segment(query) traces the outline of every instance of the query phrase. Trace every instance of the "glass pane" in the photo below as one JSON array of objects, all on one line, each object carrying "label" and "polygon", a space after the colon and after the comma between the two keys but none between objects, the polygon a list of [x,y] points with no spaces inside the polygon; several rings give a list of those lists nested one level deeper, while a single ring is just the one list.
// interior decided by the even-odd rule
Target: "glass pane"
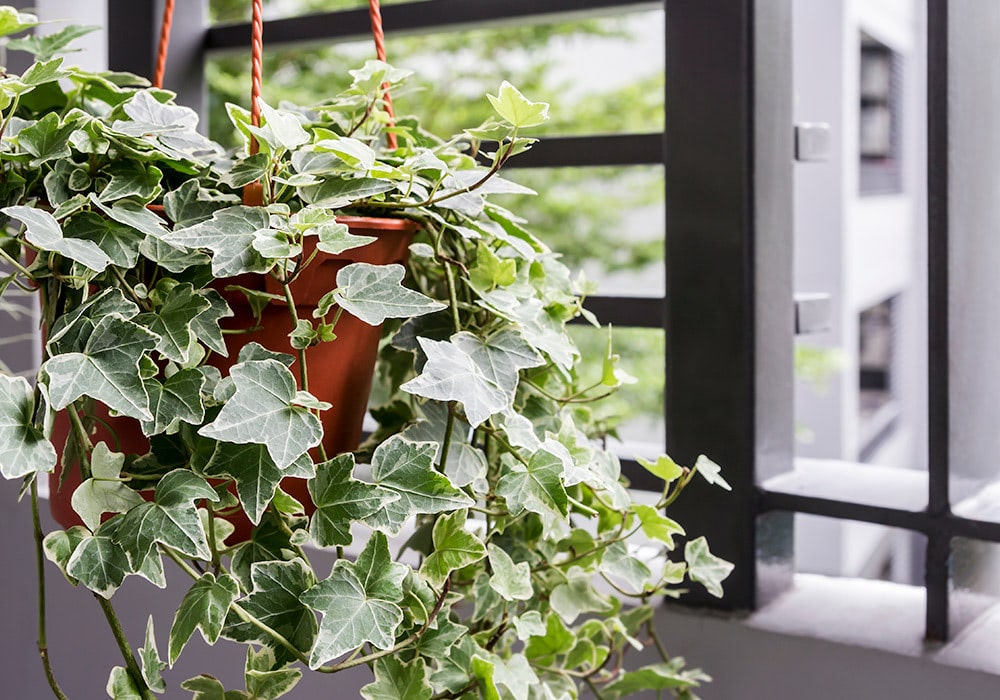
[{"label": "glass pane", "polygon": [[[447,135],[479,124],[492,113],[484,94],[495,91],[502,80],[509,80],[532,99],[551,102],[550,122],[532,134],[634,133],[663,130],[663,13],[659,11],[545,24],[518,23],[494,29],[468,29],[452,32],[387,38],[389,63],[417,71],[408,88],[393,97],[397,113],[419,115],[422,125],[435,133]],[[345,86],[351,80],[347,72],[375,55],[371,40],[308,48],[267,47],[265,36],[264,97],[272,105],[285,100],[304,105],[316,103]],[[210,90],[210,135],[224,142],[233,143],[233,131],[221,106],[226,102],[249,104],[249,57],[243,54],[210,57],[206,71]]]},{"label": "glass pane", "polygon": [[1000,477],[997,458],[1000,444],[995,398],[1000,390],[1000,375],[997,371],[997,349],[1000,345],[1000,325],[997,321],[997,296],[1000,291],[1000,277],[996,274],[1000,260],[1000,208],[996,194],[996,183],[1000,175],[1000,136],[994,126],[1000,117],[1000,55],[995,49],[1000,38],[1000,4],[963,1],[950,4],[949,73],[949,271],[950,459],[953,497],[957,512],[974,517],[1000,519],[1000,507],[995,486],[972,498],[976,488]]},{"label": "glass pane", "polygon": [[[760,554],[758,565],[759,594],[763,605],[753,616],[753,626],[793,635],[816,636],[858,646],[919,654],[923,647],[926,592],[923,587],[923,560],[927,540],[922,535],[902,530],[831,518],[774,512],[758,520],[758,547]],[[792,517],[794,521],[794,585],[789,585],[788,562],[783,559]]]},{"label": "glass pane", "polygon": [[976,620],[976,625],[970,628],[967,634],[975,636],[983,635],[983,639],[965,640],[970,647],[978,641],[989,640],[989,646],[981,648],[991,648],[1000,632],[1000,618],[997,614],[997,605],[1000,601],[1000,545],[957,537],[952,541],[951,572],[951,588],[949,602],[949,633],[953,637]]},{"label": "glass pane", "polygon": [[[856,12],[844,14],[839,4],[793,0],[793,58],[794,122],[811,127],[810,135],[824,134],[829,147],[825,153],[811,151],[803,139],[794,166],[794,281],[796,294],[820,294],[829,296],[829,326],[795,338],[796,457],[862,463],[892,470],[926,470],[926,228],[925,224],[926,118],[922,100],[926,77],[922,3],[900,4],[898,13],[881,13],[874,3],[860,3]],[[878,492],[866,500],[880,500]]]}]

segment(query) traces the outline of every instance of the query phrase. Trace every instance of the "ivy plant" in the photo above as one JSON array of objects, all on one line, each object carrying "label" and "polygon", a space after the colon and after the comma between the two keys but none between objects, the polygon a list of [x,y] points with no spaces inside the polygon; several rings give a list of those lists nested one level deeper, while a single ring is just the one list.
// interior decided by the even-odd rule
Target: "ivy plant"
[{"label": "ivy plant", "polygon": [[[582,304],[591,289],[495,197],[527,191],[497,172],[535,141],[524,133],[547,120],[548,105],[531,101],[506,82],[489,99],[496,116],[449,139],[427,134],[411,116],[390,121],[383,108],[384,89],[401,85],[409,73],[373,60],[354,72],[346,92],[309,108],[261,103],[258,123],[236,105],[228,111],[245,144],[229,153],[197,132],[197,115],[137,76],[69,67],[57,54],[84,30],[72,27],[53,35],[9,41],[37,58],[27,72],[0,77],[0,207],[5,223],[0,252],[7,268],[0,291],[16,287],[38,294],[45,338],[37,377],[0,376],[0,472],[30,493],[39,550],[70,582],[94,591],[123,655],[106,684],[112,699],[152,698],[168,688],[163,675],[197,632],[211,645],[226,640],[247,646],[245,689],[226,689],[209,673],[179,683],[196,698],[274,699],[291,692],[304,672],[331,674],[361,666],[372,670],[365,699],[511,698],[515,700],[573,698],[584,692],[611,699],[650,689],[689,699],[706,675],[667,655],[653,627],[653,604],[696,583],[717,596],[731,567],[668,515],[670,506],[696,474],[726,489],[718,467],[704,456],[688,468],[665,456],[641,464],[663,482],[662,492],[636,503],[591,409],[630,378],[619,366],[609,330],[601,377],[582,377],[567,324],[577,318],[597,324]],[[355,450],[327,453],[323,419],[332,404],[310,390],[309,348],[344,342],[346,316],[383,329],[370,411],[374,429]],[[317,261],[374,243],[337,219],[344,215],[405,218],[420,226],[406,265],[346,264],[326,284],[308,315],[296,304],[294,282]],[[189,587],[172,620],[150,619],[141,646],[133,652],[114,611],[114,594],[130,576],[163,588],[170,583]],[[41,536],[37,479],[59,468],[53,496],[68,496],[80,524]],[[264,308],[277,305],[290,316],[286,346],[232,345],[232,338],[255,327]],[[37,23],[32,15],[0,6],[0,34],[16,34]],[[662,660],[635,670],[623,657],[650,643]],[[63,697],[47,655],[44,622],[39,632],[43,662],[55,696]],[[288,478],[307,479],[308,498],[295,498],[283,486]],[[245,293],[251,311],[239,319],[227,299]],[[266,278],[274,292],[252,291],[245,280]],[[324,551],[337,558],[332,570],[311,564]],[[234,533],[234,513],[250,522],[249,534]],[[241,201],[247,187],[259,187],[260,203]]]}]

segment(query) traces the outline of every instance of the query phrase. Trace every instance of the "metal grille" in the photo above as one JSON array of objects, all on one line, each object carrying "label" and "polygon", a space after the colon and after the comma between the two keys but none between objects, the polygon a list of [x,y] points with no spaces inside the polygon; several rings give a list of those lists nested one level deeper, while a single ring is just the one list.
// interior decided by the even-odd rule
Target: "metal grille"
[{"label": "metal grille", "polygon": [[[605,0],[426,0],[384,7],[384,26],[391,35],[649,9],[663,8],[666,34],[665,132],[652,134],[546,138],[521,164],[532,167],[665,164],[666,288],[660,298],[593,298],[588,304],[606,323],[666,329],[666,444],[677,461],[690,464],[703,451],[725,467],[732,494],[695,486],[691,495],[676,504],[689,532],[707,535],[715,551],[737,564],[721,603],[692,594],[686,600],[729,608],[753,608],[758,602],[756,561],[791,558],[790,519],[771,515],[780,512],[800,512],[904,528],[926,534],[927,637],[947,638],[948,561],[951,538],[958,536],[1000,542],[1000,524],[958,517],[950,512],[948,487],[947,124],[947,0],[928,0],[929,258],[930,465],[927,509],[884,507],[763,488],[763,480],[792,470],[792,243],[791,0],[670,0],[666,3]],[[205,53],[246,49],[251,32],[247,23],[205,27],[203,0],[179,3],[167,80],[183,101],[198,108],[203,102]],[[109,0],[110,67],[150,74],[160,0]],[[268,45],[349,40],[368,35],[367,11],[361,9],[268,21],[264,33]]]}]

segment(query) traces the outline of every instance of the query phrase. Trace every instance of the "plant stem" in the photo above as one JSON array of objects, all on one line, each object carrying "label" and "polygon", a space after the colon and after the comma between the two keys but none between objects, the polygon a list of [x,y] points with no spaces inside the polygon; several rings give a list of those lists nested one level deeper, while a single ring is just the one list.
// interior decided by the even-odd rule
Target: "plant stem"
[{"label": "plant stem", "polygon": [[[293,330],[297,327],[299,320],[293,295],[289,284],[282,283],[284,294],[290,317],[292,322]],[[299,365],[300,383],[300,389],[304,391],[309,391],[308,372],[304,348],[297,351]]]},{"label": "plant stem", "polygon": [[[300,390],[309,392],[309,385],[306,353],[306,349],[297,349],[297,355],[299,367],[300,383]],[[292,323],[293,331],[297,326],[299,320],[293,295],[289,283],[282,281],[282,287]],[[322,440],[317,447],[322,461],[327,461],[328,457]],[[316,409],[315,414],[321,421],[320,411]]]},{"label": "plant stem", "polygon": [[647,624],[647,630],[657,649],[663,661],[668,662],[670,661],[670,657],[655,628],[653,621],[651,619]]},{"label": "plant stem", "polygon": [[206,498],[205,504],[208,516],[208,538],[211,555],[211,564],[214,575],[218,578],[221,566],[221,564],[216,539],[215,514],[211,504]]},{"label": "plant stem", "polygon": [[43,546],[43,539],[39,513],[36,475],[32,479],[30,490],[37,574],[38,612],[38,628],[37,649],[40,656],[47,681],[55,696],[60,700],[68,700],[55,678],[48,653],[46,627],[46,595]]},{"label": "plant stem", "polygon": [[444,473],[447,461],[455,420],[455,408],[454,401],[448,402],[448,412],[442,446],[440,460],[437,468],[439,472]]},{"label": "plant stem", "polygon": [[110,601],[95,593],[93,594],[101,606],[126,665],[127,671],[138,689],[143,700],[156,700],[145,681],[134,657],[119,620]]},{"label": "plant stem", "polygon": [[0,249],[0,255],[9,263],[23,275],[29,279],[34,279],[32,274],[14,258],[1,248]]},{"label": "plant stem", "polygon": [[114,275],[136,303],[148,311],[153,309],[148,299],[141,298],[132,286],[127,281],[124,275],[119,268],[111,264],[109,267]]},{"label": "plant stem", "polygon": [[585,682],[592,693],[597,700],[602,700],[604,696],[589,677],[585,676],[584,679]]},{"label": "plant stem", "polygon": [[[260,630],[269,636],[292,653],[296,659],[308,665],[309,659],[296,647],[282,635],[252,615],[237,603],[233,601],[230,605],[231,610],[244,621]],[[171,549],[161,545],[160,550],[176,563],[190,577],[195,580],[201,578],[200,574]]]}]

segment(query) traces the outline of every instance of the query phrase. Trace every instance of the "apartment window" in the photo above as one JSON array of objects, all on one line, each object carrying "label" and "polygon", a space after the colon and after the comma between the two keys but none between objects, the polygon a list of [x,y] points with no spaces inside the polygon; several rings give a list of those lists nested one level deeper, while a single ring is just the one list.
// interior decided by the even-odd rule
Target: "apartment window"
[{"label": "apartment window", "polygon": [[862,195],[894,193],[902,190],[901,135],[902,113],[902,59],[890,47],[864,32],[860,34],[859,116],[858,144],[859,156],[859,190]]}]

